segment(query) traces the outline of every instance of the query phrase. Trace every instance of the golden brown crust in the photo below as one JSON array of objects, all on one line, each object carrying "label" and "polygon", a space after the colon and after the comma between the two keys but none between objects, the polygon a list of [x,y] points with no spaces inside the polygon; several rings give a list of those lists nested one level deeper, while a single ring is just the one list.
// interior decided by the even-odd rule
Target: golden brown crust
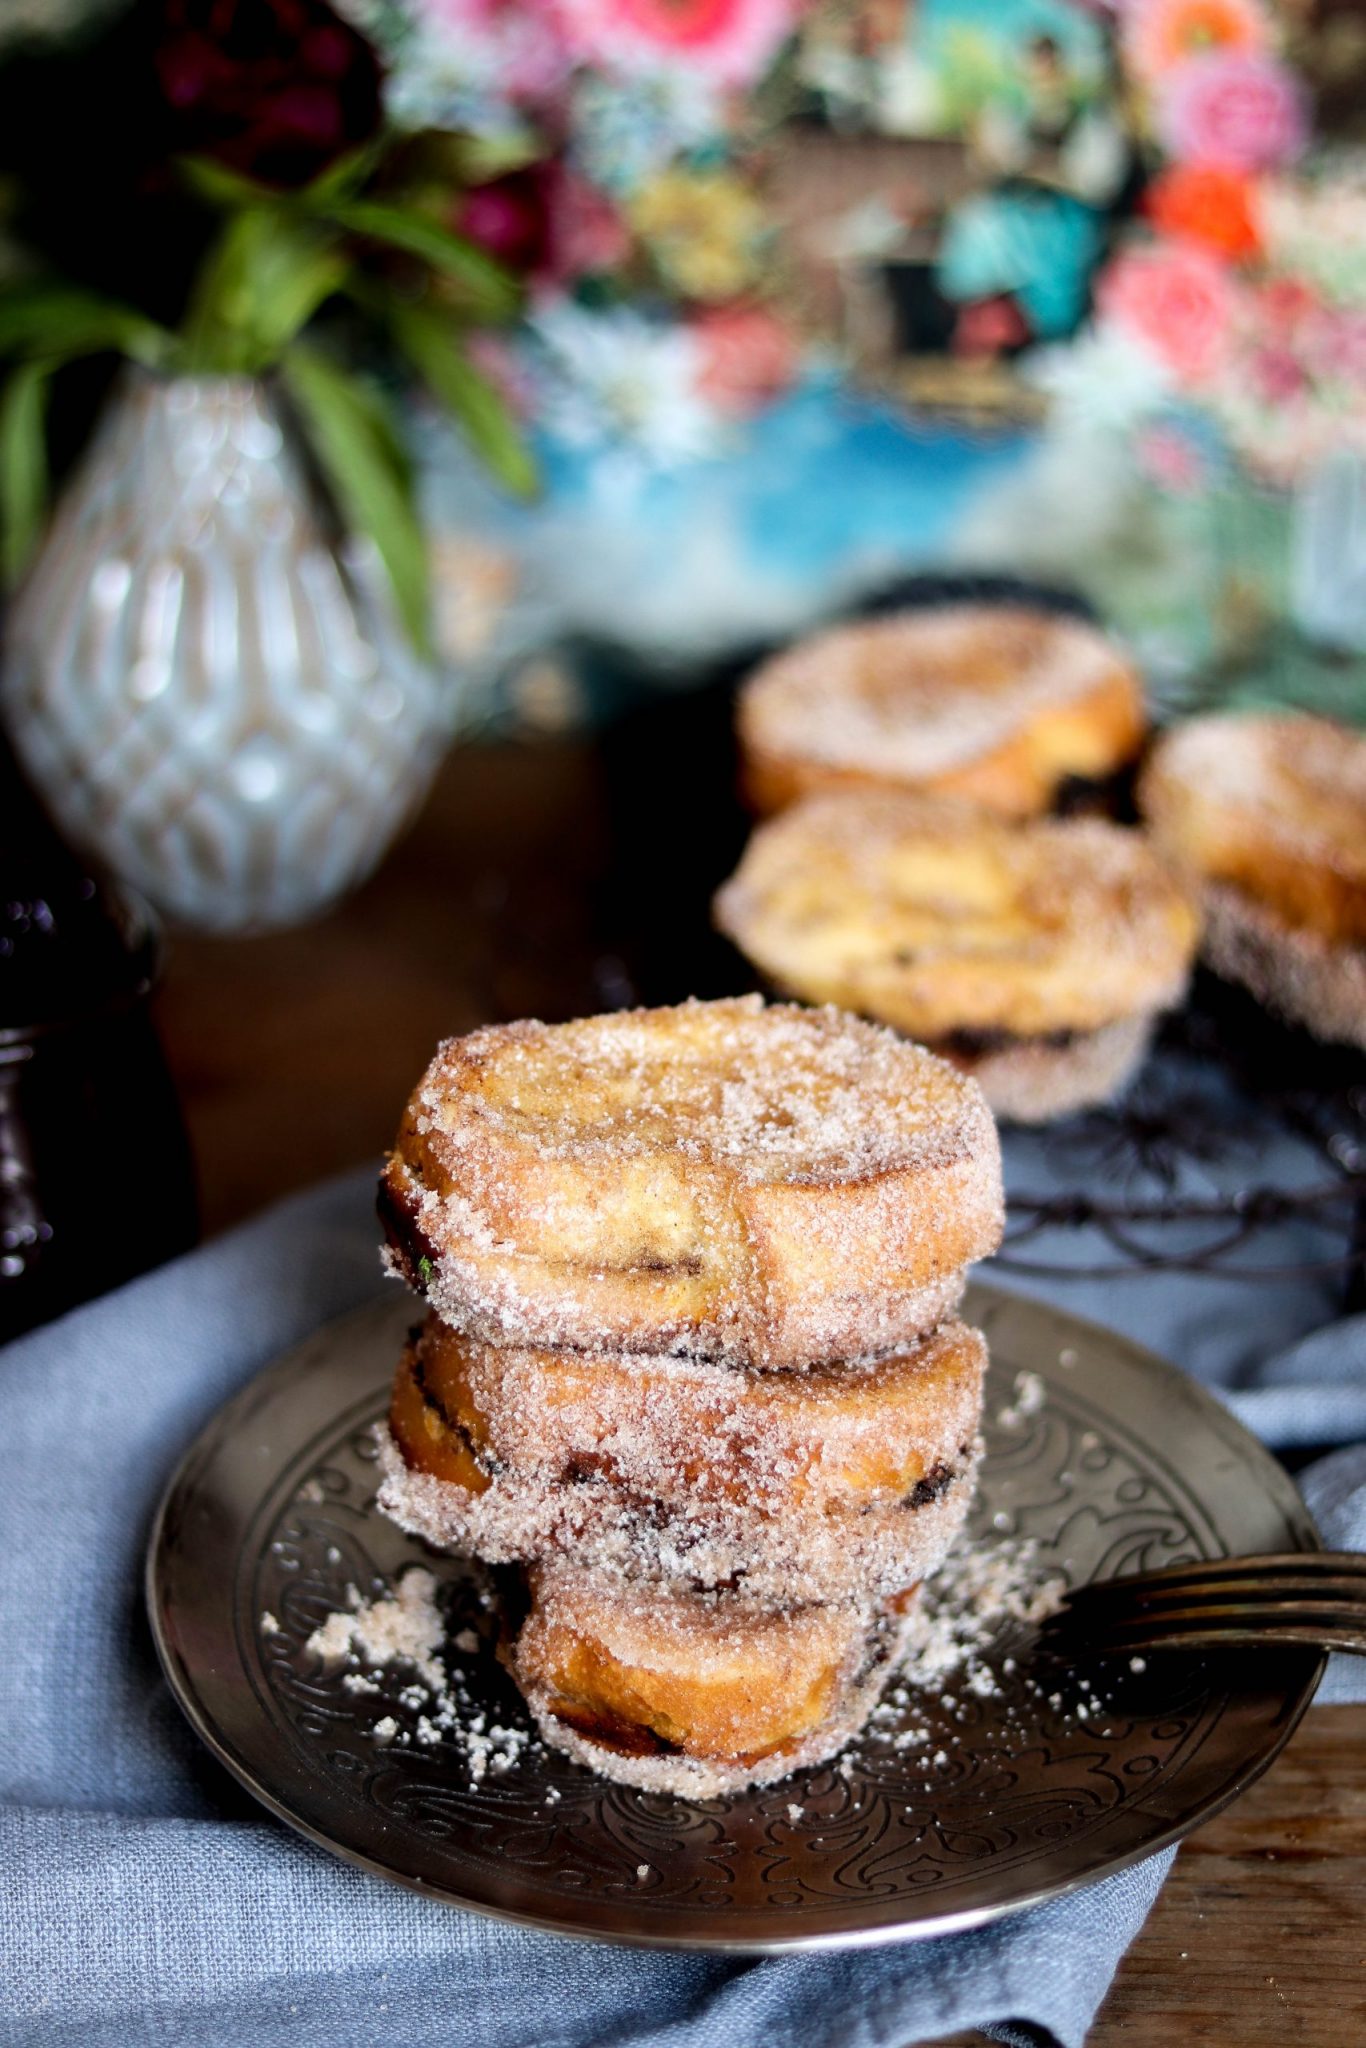
[{"label": "golden brown crust", "polygon": [[893,1348],[938,1320],[951,1278],[1000,1240],[999,1152],[990,1114],[977,1088],[947,1065],[853,1018],[744,998],[591,1018],[572,1024],[494,1026],[443,1046],[411,1101],[383,1179],[382,1204],[397,1265],[453,1327],[495,1343],[699,1352],[740,1364],[780,1368]]},{"label": "golden brown crust", "polygon": [[716,921],[775,984],[816,1001],[838,1002],[931,1043],[963,1033],[1005,1033],[1018,1040],[1091,1032],[1151,1014],[1181,998],[1198,934],[1194,901],[1141,835],[1096,819],[1004,821],[937,799],[880,791],[811,797],[755,830],[738,871],[716,898]]},{"label": "golden brown crust", "polygon": [[424,1381],[418,1342],[410,1340],[396,1373],[388,1417],[389,1433],[406,1466],[476,1499],[491,1485],[491,1474],[463,1421],[441,1396],[444,1390],[432,1391]]},{"label": "golden brown crust", "polygon": [[1234,888],[1289,929],[1312,934],[1331,945],[1366,946],[1366,735],[1308,715],[1244,715],[1194,719],[1161,736],[1140,784],[1140,802],[1156,836],[1173,857],[1204,881]]},{"label": "golden brown crust", "polygon": [[816,1368],[806,1374],[761,1374],[693,1360],[493,1348],[463,1339],[431,1317],[400,1363],[391,1418],[391,1436],[403,1466],[386,1454],[380,1504],[396,1521],[432,1544],[498,1562],[528,1561],[562,1552],[624,1576],[738,1588],[748,1599],[827,1598],[894,1589],[936,1570],[968,1510],[975,1476],[985,1346],[977,1332],[952,1321],[905,1353],[878,1361]]},{"label": "golden brown crust", "polygon": [[[979,1331],[953,1320],[899,1354],[875,1361],[820,1366],[803,1375],[759,1374],[689,1359],[492,1347],[464,1338],[430,1315],[399,1370],[419,1374],[424,1394],[479,1461],[475,1492],[485,1491],[491,1474],[511,1471],[563,1485],[602,1480],[654,1499],[694,1503],[724,1498],[779,1512],[799,1503],[816,1508],[902,1499],[937,1464],[957,1458],[976,1436],[986,1349]],[[439,1476],[437,1446],[425,1430],[403,1448],[410,1463]]]},{"label": "golden brown crust", "polygon": [[744,788],[750,802],[761,814],[779,809],[814,790],[908,788],[959,799],[1008,816],[1027,816],[1049,809],[1064,781],[1106,779],[1137,755],[1147,729],[1141,684],[1132,666],[1098,630],[1078,620],[1021,606],[947,605],[836,627],[800,643],[764,663],[743,686],[736,710]]},{"label": "golden brown crust", "polygon": [[547,1740],[612,1778],[700,1796],[773,1779],[837,1750],[867,1718],[902,1619],[859,1602],[740,1613],[726,1597],[628,1591],[567,1564],[533,1572],[531,1609],[508,1660]]}]

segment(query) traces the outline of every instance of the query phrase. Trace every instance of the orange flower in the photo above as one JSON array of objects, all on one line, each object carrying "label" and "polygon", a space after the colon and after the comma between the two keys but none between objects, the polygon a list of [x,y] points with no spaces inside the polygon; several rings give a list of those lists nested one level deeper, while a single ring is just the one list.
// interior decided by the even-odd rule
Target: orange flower
[{"label": "orange flower", "polygon": [[1231,168],[1213,165],[1190,164],[1171,166],[1156,179],[1145,195],[1144,208],[1158,230],[1191,240],[1231,261],[1242,261],[1257,254],[1262,244],[1253,183],[1244,174]]},{"label": "orange flower", "polygon": [[1266,47],[1269,37],[1267,13],[1255,0],[1135,0],[1126,13],[1124,37],[1126,53],[1134,73],[1148,80],[1156,79],[1188,59],[1218,48],[1257,52]]}]

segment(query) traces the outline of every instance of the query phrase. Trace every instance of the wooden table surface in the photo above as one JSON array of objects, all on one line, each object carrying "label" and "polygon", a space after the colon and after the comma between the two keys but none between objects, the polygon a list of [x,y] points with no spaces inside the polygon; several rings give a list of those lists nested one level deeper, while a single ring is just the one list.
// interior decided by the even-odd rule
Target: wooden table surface
[{"label": "wooden table surface", "polygon": [[[491,1019],[531,1014],[562,1016],[620,1003],[722,993],[739,985],[738,965],[705,924],[709,890],[731,866],[745,827],[730,798],[723,705],[667,703],[616,728],[606,741],[458,749],[443,769],[427,808],[372,882],[331,916],[300,931],[241,941],[176,940],[160,1005],[160,1022],[198,1156],[205,1231],[216,1230],[317,1177],[375,1157],[391,1138],[403,1100],[439,1038]],[[1155,1912],[1125,1961],[1090,2038],[1095,2048],[1182,2048],[1194,2042],[1345,2048],[1366,2040],[1366,1716],[1360,1708],[1313,1708],[1281,1760],[1242,1800],[1187,1841]]]}]

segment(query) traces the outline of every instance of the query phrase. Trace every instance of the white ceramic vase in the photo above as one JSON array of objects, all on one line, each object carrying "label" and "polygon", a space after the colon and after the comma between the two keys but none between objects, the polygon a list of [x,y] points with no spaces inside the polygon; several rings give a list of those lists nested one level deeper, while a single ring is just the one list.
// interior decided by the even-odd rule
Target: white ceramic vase
[{"label": "white ceramic vase", "polygon": [[240,932],[291,924],[316,914],[367,876],[426,787],[449,737],[449,683],[416,657],[372,568],[340,547],[268,385],[244,377],[165,380],[130,371],[58,505],[50,531],[8,619],[0,707],[23,765],[67,836],[143,893],[170,919],[207,931]]}]

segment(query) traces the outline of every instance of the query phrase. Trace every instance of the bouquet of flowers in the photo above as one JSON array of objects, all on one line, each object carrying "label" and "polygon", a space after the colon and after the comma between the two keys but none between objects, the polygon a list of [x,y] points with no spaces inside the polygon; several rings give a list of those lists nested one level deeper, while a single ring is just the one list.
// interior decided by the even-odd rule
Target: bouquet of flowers
[{"label": "bouquet of flowers", "polygon": [[[1044,447],[1028,478],[992,510],[992,529],[969,538],[967,550],[1079,580],[1133,636],[1176,706],[1204,693],[1316,704],[1350,717],[1366,703],[1357,671],[1342,655],[1366,650],[1366,589],[1359,566],[1366,539],[1366,154],[1316,139],[1308,90],[1284,19],[1262,0],[1125,0],[1116,27],[1147,176],[1135,209],[1097,278],[1091,321],[1074,343],[1045,354],[1031,370],[1050,401]],[[1045,492],[1055,506],[1053,555],[1031,539]]]},{"label": "bouquet of flowers", "polygon": [[[1310,131],[1305,89],[1275,48],[1276,20],[1257,0],[1135,0],[1125,15],[1124,42],[1149,131],[1165,157],[1144,196],[1140,221],[1099,280],[1098,326],[1149,355],[1173,404],[1215,427],[1229,455],[1256,481],[1278,487],[1299,485],[1335,450],[1366,452],[1366,166],[1360,158],[1323,156],[1302,167]],[[1197,458],[1198,430],[1182,462],[1178,421],[1155,444],[1175,483],[1186,481]]]},{"label": "bouquet of flowers", "polygon": [[666,464],[724,446],[727,426],[784,389],[796,369],[796,343],[774,304],[781,264],[755,175],[770,117],[762,91],[792,33],[802,0],[342,0],[346,13],[383,54],[385,106],[396,125],[471,135],[486,176],[453,209],[452,224],[525,282],[528,312],[518,334],[482,346],[479,357],[527,416],[574,446],[624,445]]}]

